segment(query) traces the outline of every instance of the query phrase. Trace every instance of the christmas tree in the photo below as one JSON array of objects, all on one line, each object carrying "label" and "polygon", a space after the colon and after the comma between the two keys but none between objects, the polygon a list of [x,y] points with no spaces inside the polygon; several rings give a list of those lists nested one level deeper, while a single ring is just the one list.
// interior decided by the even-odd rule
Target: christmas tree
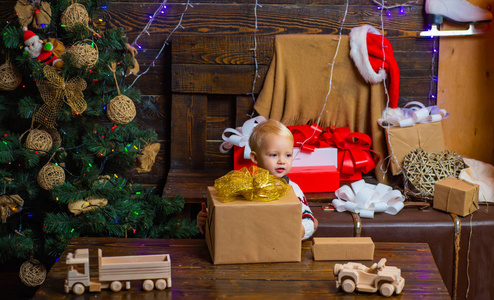
[{"label": "christmas tree", "polygon": [[184,205],[182,198],[166,199],[156,194],[152,187],[130,182],[124,178],[125,172],[137,166],[143,173],[150,168],[159,148],[156,132],[139,127],[136,116],[136,106],[140,101],[140,92],[135,88],[124,85],[124,78],[137,69],[137,62],[134,57],[135,49],[128,44],[124,28],[106,28],[95,26],[92,20],[104,10],[104,4],[94,1],[79,3],[63,0],[47,2],[19,0],[13,9],[11,19],[5,20],[0,39],[2,64],[0,68],[0,188],[2,192],[0,199],[0,264],[13,260],[27,260],[32,257],[48,263],[59,256],[71,238],[79,236],[145,238],[181,238],[197,234],[195,223],[177,217]]}]

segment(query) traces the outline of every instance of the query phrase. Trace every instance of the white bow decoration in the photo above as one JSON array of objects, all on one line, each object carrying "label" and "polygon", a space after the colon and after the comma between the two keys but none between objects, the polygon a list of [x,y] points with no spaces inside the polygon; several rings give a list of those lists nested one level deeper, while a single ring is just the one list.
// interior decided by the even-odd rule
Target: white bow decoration
[{"label": "white bow decoration", "polygon": [[383,212],[392,215],[396,215],[404,206],[404,197],[399,190],[393,190],[390,186],[380,183],[376,185],[365,183],[364,179],[351,183],[351,188],[347,185],[340,187],[334,194],[339,198],[333,200],[332,204],[338,212],[349,211],[357,213],[362,217],[369,218],[373,218],[375,212]]},{"label": "white bow decoration", "polygon": [[[265,117],[259,116],[248,120],[244,123],[242,127],[237,127],[236,129],[230,128],[225,129],[222,135],[224,141],[219,148],[221,153],[226,153],[234,146],[244,147],[244,159],[250,159],[251,149],[249,145],[249,138],[254,128],[261,123],[266,121]],[[231,133],[231,135],[227,136],[226,133]]]},{"label": "white bow decoration", "polygon": [[378,123],[383,127],[391,126],[395,126],[406,127],[415,125],[417,123],[427,123],[440,121],[448,117],[449,113],[445,110],[440,108],[436,105],[426,107],[423,103],[416,101],[411,101],[406,104],[405,107],[393,109],[389,108],[383,110],[382,114],[382,118],[378,119]]}]

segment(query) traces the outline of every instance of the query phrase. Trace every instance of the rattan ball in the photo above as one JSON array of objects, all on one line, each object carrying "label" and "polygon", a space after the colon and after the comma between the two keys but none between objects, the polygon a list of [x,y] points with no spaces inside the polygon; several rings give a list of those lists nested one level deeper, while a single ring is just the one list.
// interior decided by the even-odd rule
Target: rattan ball
[{"label": "rattan ball", "polygon": [[136,115],[136,109],[134,104],[131,99],[124,95],[119,95],[114,98],[108,103],[107,108],[107,117],[114,123],[119,125],[128,123],[133,120]]},{"label": "rattan ball", "polygon": [[10,61],[6,61],[5,63],[0,66],[0,90],[5,91],[11,91],[18,87],[22,80],[22,76],[21,74]]},{"label": "rattan ball", "polygon": [[37,151],[41,155],[45,155],[52,147],[53,143],[52,136],[47,132],[43,130],[38,129],[34,129],[29,132],[25,142],[25,147],[33,151]]},{"label": "rattan ball", "polygon": [[59,166],[52,163],[48,163],[39,171],[37,179],[38,184],[45,190],[51,190],[54,185],[59,185],[64,183],[65,179],[65,174],[63,169]]},{"label": "rattan ball", "polygon": [[98,49],[88,44],[82,42],[72,46],[68,48],[66,52],[71,55],[75,58],[74,64],[76,68],[81,68],[85,66],[89,68],[93,67],[97,63],[99,58]]},{"label": "rattan ball", "polygon": [[41,285],[45,280],[47,272],[45,266],[36,259],[32,259],[23,263],[20,268],[19,275],[22,282],[27,286],[33,287]]},{"label": "rattan ball", "polygon": [[87,26],[89,21],[89,17],[88,13],[86,9],[82,4],[78,3],[74,3],[67,7],[62,14],[61,18],[61,22],[67,30],[72,31],[76,24],[81,24]]}]

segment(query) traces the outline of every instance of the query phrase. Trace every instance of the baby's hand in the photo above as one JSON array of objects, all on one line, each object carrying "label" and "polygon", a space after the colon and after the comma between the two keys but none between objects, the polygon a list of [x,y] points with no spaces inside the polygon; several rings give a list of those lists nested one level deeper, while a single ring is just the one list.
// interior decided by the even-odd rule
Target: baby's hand
[{"label": "baby's hand", "polygon": [[207,207],[205,202],[201,203],[201,211],[198,213],[197,218],[197,226],[198,226],[201,233],[202,234],[204,235],[206,225],[207,215]]}]

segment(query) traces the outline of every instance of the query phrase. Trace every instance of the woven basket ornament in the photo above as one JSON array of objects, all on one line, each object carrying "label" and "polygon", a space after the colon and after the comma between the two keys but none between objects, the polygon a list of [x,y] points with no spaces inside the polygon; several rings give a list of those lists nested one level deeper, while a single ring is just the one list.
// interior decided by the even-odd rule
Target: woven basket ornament
[{"label": "woven basket ornament", "polygon": [[411,151],[405,156],[403,164],[405,174],[411,183],[420,193],[422,197],[428,200],[432,200],[434,195],[434,187],[435,183],[445,178],[451,177],[458,178],[460,173],[466,166],[460,155],[453,151],[446,150],[439,153],[429,153],[422,149],[418,149]]},{"label": "woven basket ornament", "polygon": [[11,91],[17,88],[21,82],[22,80],[22,76],[21,74],[10,61],[7,60],[5,63],[0,66],[0,90],[5,91]]},{"label": "woven basket ornament", "polygon": [[114,62],[109,65],[110,70],[114,73],[113,74],[115,81],[117,87],[118,95],[109,102],[107,106],[106,113],[109,120],[114,123],[119,125],[126,124],[132,121],[136,115],[136,109],[134,104],[132,100],[126,96],[121,94],[119,89],[118,84],[115,73],[116,69],[116,65]]},{"label": "woven basket ornament", "polygon": [[99,57],[98,50],[96,44],[91,41],[91,45],[86,43],[84,41],[80,41],[75,44],[67,49],[66,53],[67,53],[75,58],[75,67],[80,68],[84,67],[91,68],[98,62]]},{"label": "woven basket ornament", "polygon": [[45,280],[47,272],[46,269],[42,263],[35,259],[30,260],[25,262],[20,266],[19,276],[22,282],[27,286],[33,287],[41,285]]},{"label": "woven basket ornament", "polygon": [[49,133],[44,130],[37,129],[33,129],[28,133],[25,143],[25,147],[32,151],[36,151],[39,155],[44,155],[52,148],[53,142],[52,137]]},{"label": "woven basket ornament", "polygon": [[65,181],[65,174],[63,169],[59,166],[52,163],[48,163],[40,170],[38,174],[37,181],[40,186],[41,187],[46,190],[51,190],[54,185],[62,185]]}]

